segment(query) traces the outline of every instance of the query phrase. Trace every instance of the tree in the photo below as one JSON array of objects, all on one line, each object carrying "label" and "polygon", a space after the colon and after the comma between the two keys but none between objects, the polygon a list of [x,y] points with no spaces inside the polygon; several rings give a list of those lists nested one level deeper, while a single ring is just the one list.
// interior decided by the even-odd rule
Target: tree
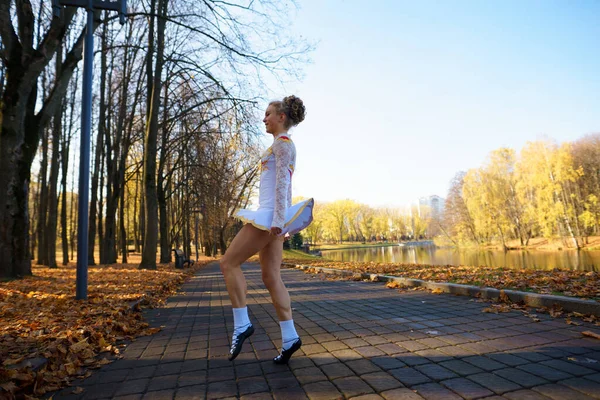
[{"label": "tree", "polygon": [[521,208],[515,193],[514,162],[514,151],[507,148],[502,148],[491,152],[483,168],[470,170],[465,177],[463,191],[470,213],[473,217],[480,233],[489,238],[496,237],[500,239],[505,250],[508,249],[507,240],[513,237],[513,225],[518,233],[523,235],[523,228],[521,224]]},{"label": "tree", "polygon": [[[43,23],[49,19],[47,12],[40,12],[38,20],[34,16],[34,9],[28,0],[14,1],[16,19],[12,17],[13,0],[0,2],[0,36],[2,40],[2,50],[0,55],[6,71],[6,84],[3,91],[0,113],[0,187],[5,188],[7,195],[0,198],[0,277],[18,277],[31,274],[31,261],[29,248],[28,191],[31,167],[39,142],[42,131],[60,107],[60,103],[65,94],[70,79],[76,66],[82,57],[84,34],[80,34],[71,49],[67,51],[60,69],[60,75],[55,77],[48,94],[37,113],[36,108],[38,101],[38,79],[53,58],[75,16],[75,8],[65,8],[62,18],[54,18],[48,26]],[[39,42],[34,42],[34,33],[37,27],[43,33]]]},{"label": "tree", "polygon": [[573,161],[573,166],[581,169],[582,174],[578,180],[578,198],[582,203],[584,210],[580,212],[579,217],[580,220],[586,230],[588,235],[596,235],[600,234],[600,204],[599,200],[600,190],[600,133],[587,135],[576,141],[572,145],[571,150]]},{"label": "tree", "polygon": [[444,217],[444,225],[451,236],[458,238],[459,242],[472,240],[476,243],[482,243],[475,227],[475,223],[467,206],[463,194],[464,180],[466,173],[461,171],[457,173],[451,182],[449,190],[446,197]]},{"label": "tree", "polygon": [[[322,240],[324,231],[324,210],[322,202],[315,201],[313,209],[313,220],[311,224],[303,231],[309,243],[313,245]],[[295,203],[299,200],[295,200],[294,203]]]},{"label": "tree", "polygon": [[347,223],[348,219],[348,208],[349,200],[338,200],[334,202],[327,204],[325,213],[326,215],[326,224],[332,235],[341,243],[343,242],[344,234],[348,231],[348,227]]},{"label": "tree", "polygon": [[521,152],[517,167],[520,183],[520,190],[531,198],[533,206],[529,207],[528,213],[535,213],[542,235],[547,238],[556,236],[569,238],[574,247],[579,248],[580,244],[577,238],[580,234],[579,223],[577,217],[580,204],[574,201],[573,185],[583,173],[581,169],[574,167],[569,145],[559,146],[551,141],[537,141],[535,142],[528,142]]},{"label": "tree", "polygon": [[[289,2],[258,1],[243,5],[209,0],[201,2],[158,0],[131,0],[128,27],[120,28],[113,17],[97,18],[94,28],[103,23],[94,90],[97,94],[93,117],[96,148],[93,167],[88,262],[94,264],[94,246],[100,245],[100,263],[116,262],[118,247],[126,261],[128,237],[132,237],[137,249],[144,240],[142,267],[156,267],[156,244],[160,238],[161,261],[169,262],[171,245],[181,243],[189,254],[192,236],[210,238],[215,247],[224,251],[239,225],[231,217],[236,207],[248,203],[257,175],[253,165],[256,107],[267,92],[262,83],[263,74],[270,73],[282,80],[297,76],[309,47],[289,36],[283,28],[289,20]],[[77,194],[66,190],[74,184],[75,174],[67,181],[72,152],[69,144],[79,117],[76,111],[77,85],[68,85],[83,54],[83,18],[76,19],[76,8],[65,8],[61,18],[53,19],[47,1],[7,0],[0,4],[0,182],[10,194],[0,200],[0,277],[16,277],[31,274],[31,257],[37,247],[39,261],[54,266],[57,240],[57,210],[60,203],[63,263],[67,263],[75,244]],[[199,212],[203,199],[213,199],[206,213],[212,220],[210,234],[200,227],[192,235],[191,218]],[[31,166],[36,155],[41,161],[39,181],[31,186],[36,198],[28,198]],[[218,179],[227,173],[231,174],[214,184],[202,179]],[[42,151],[37,151],[42,137]]]},{"label": "tree", "polygon": [[301,249],[303,245],[304,242],[302,234],[301,234],[298,232],[293,235],[291,241],[291,247],[294,249]]},{"label": "tree", "polygon": [[[143,173],[145,208],[145,229],[141,263],[139,268],[156,269],[156,247],[158,240],[158,200],[156,178],[157,164],[157,141],[159,125],[158,118],[162,80],[162,72],[164,61],[166,19],[168,0],[151,0],[151,10],[149,36],[149,49],[147,58],[148,94],[148,113],[144,146],[144,162]],[[155,6],[158,10],[157,23],[157,53],[154,68],[152,67],[154,42],[154,24],[155,18],[154,14]]]},{"label": "tree", "polygon": [[[56,255],[57,224],[58,206],[58,186],[60,142],[63,125],[62,120],[63,109],[62,108],[62,99],[59,99],[53,119],[52,134],[52,151],[50,169],[47,220],[45,226],[45,240],[47,253],[46,258],[49,267],[53,268],[57,268]],[[56,54],[56,76],[60,76],[63,56],[62,45],[59,45]]]}]

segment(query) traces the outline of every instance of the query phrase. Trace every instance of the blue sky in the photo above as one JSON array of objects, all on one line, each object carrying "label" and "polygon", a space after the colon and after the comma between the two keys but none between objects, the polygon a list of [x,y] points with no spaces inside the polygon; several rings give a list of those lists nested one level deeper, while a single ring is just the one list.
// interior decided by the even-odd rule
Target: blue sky
[{"label": "blue sky", "polygon": [[450,1],[385,1],[299,0],[301,9],[291,20],[290,30],[318,43],[302,81],[286,84],[285,88],[275,88],[274,98],[290,93],[301,96],[307,108],[307,119],[292,132],[298,153],[293,193],[325,201],[348,198],[374,206],[404,206],[421,197],[435,194],[445,197],[451,180],[458,171],[481,166],[489,152],[503,146],[519,150],[526,142],[547,137],[562,142],[575,140],[587,134],[600,131],[600,1],[514,1],[510,0]]}]

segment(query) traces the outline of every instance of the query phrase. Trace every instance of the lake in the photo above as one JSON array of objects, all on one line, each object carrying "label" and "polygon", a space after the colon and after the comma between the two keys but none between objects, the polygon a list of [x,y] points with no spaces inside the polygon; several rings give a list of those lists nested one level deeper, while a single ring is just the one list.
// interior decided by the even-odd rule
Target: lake
[{"label": "lake", "polygon": [[438,265],[490,266],[523,269],[551,270],[556,268],[561,269],[591,271],[600,271],[600,251],[572,250],[553,251],[533,250],[513,250],[506,252],[499,250],[479,250],[467,249],[461,250],[444,248],[407,246],[388,246],[381,247],[346,249],[322,251],[322,257],[337,261],[410,263]]}]

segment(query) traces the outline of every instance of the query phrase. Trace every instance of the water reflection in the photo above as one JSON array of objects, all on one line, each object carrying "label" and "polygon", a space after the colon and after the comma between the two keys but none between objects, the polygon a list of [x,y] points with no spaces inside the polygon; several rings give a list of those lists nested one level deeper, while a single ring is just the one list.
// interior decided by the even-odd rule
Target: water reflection
[{"label": "water reflection", "polygon": [[339,261],[412,263],[436,265],[458,265],[503,267],[521,269],[533,269],[542,270],[563,269],[590,271],[600,271],[600,251],[578,251],[574,250],[552,251],[523,251],[515,250],[507,252],[492,250],[467,250],[443,249],[432,247],[407,247],[394,246],[390,247],[380,247],[322,251],[323,257]]}]

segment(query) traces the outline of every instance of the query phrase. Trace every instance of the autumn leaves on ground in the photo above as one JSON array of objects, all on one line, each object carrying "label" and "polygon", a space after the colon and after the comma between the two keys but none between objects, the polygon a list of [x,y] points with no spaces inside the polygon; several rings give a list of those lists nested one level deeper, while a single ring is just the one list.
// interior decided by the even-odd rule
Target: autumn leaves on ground
[{"label": "autumn leaves on ground", "polygon": [[[92,370],[106,364],[119,355],[119,341],[157,332],[157,328],[151,328],[142,320],[141,307],[153,307],[159,305],[181,285],[187,277],[212,260],[205,258],[191,268],[179,270],[170,265],[160,265],[157,270],[139,270],[136,264],[90,267],[88,283],[88,301],[75,301],[76,269],[74,265],[56,269],[33,267],[33,277],[0,283],[0,398],[18,398],[37,397],[68,385],[73,379],[91,375]],[[35,368],[41,362],[41,367]]]},{"label": "autumn leaves on ground", "polygon": [[317,267],[335,268],[345,270],[364,273],[375,273],[436,282],[447,282],[503,289],[509,289],[539,293],[561,295],[596,300],[600,300],[600,273],[595,271],[587,272],[583,271],[561,270],[544,271],[538,270],[501,268],[478,266],[456,266],[446,265],[442,266],[415,264],[411,264],[343,262],[337,262],[316,258],[289,259],[289,262]]},{"label": "autumn leaves on ground", "polygon": [[[76,378],[90,376],[93,370],[119,357],[122,340],[155,333],[159,330],[151,327],[142,319],[141,308],[158,306],[183,283],[185,279],[212,259],[204,259],[191,269],[177,270],[172,266],[162,265],[155,271],[138,269],[136,264],[89,267],[88,302],[74,300],[76,270],[74,265],[65,268],[51,269],[44,267],[33,267],[33,277],[0,283],[0,398],[34,398],[68,385]],[[358,272],[379,273],[440,282],[446,282],[565,295],[600,300],[600,276],[599,272],[518,270],[486,267],[438,266],[402,264],[333,262],[319,258],[308,257],[298,258],[302,253],[287,253],[286,261],[299,264],[343,269]],[[40,360],[45,360],[41,367],[35,368]],[[73,387],[74,393],[82,389]]]}]

